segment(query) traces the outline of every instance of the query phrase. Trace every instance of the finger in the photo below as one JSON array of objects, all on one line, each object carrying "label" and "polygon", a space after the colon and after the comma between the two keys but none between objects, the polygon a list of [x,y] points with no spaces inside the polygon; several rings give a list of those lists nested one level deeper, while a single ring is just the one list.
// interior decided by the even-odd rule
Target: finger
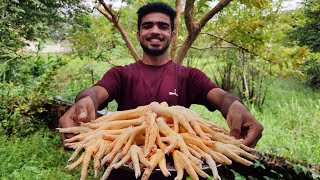
[{"label": "finger", "polygon": [[59,119],[59,123],[62,128],[74,127],[75,125],[75,120],[76,118],[75,113],[75,109],[76,108],[72,107]]},{"label": "finger", "polygon": [[243,145],[244,144],[250,147],[255,147],[258,141],[262,136],[262,132],[257,129],[252,129],[256,127],[250,126],[248,132],[248,133],[246,137],[243,141]]},{"label": "finger", "polygon": [[64,139],[65,141],[65,139],[69,139],[75,136],[75,134],[71,133],[61,133],[61,137],[64,147],[65,145]]},{"label": "finger", "polygon": [[87,108],[82,104],[77,103],[75,108],[76,116],[76,120],[77,124],[79,122],[84,122],[88,121],[88,117]]},{"label": "finger", "polygon": [[243,141],[243,144],[249,147],[254,147],[256,145],[257,141],[254,137],[256,137],[251,133],[252,134],[248,133],[246,137]]},{"label": "finger", "polygon": [[250,147],[254,147],[257,143],[258,141],[262,136],[263,127],[259,123],[255,123],[255,121],[251,122],[248,122],[243,125],[244,127],[248,128],[248,133],[246,137],[243,142],[246,145]]},{"label": "finger", "polygon": [[230,113],[232,114],[228,114],[227,119],[230,130],[230,136],[232,136],[238,139],[240,138],[241,133],[242,119],[241,114],[237,113],[234,114]]},{"label": "finger", "polygon": [[90,111],[88,113],[88,115],[87,118],[88,116],[87,120],[90,121],[96,119],[96,114],[95,110]]},{"label": "finger", "polygon": [[[71,107],[59,120],[59,127],[66,128],[70,127],[74,127],[75,125],[74,118],[75,120],[75,114],[74,107]],[[65,139],[68,139],[73,137],[75,135],[71,133],[61,133],[61,140],[64,148],[67,149],[68,149],[66,145],[65,147]]]}]

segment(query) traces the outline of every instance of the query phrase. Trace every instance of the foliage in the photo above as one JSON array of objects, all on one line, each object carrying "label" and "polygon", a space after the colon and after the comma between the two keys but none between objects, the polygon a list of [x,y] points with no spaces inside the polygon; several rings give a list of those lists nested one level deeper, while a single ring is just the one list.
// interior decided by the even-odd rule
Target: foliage
[{"label": "foliage", "polygon": [[92,58],[88,58],[83,59],[77,54],[71,54],[64,57],[69,63],[59,69],[57,75],[54,76],[55,95],[61,96],[64,99],[68,100],[73,101],[77,93],[86,88],[90,87],[99,80],[108,69],[115,65],[119,65],[125,62],[129,63],[133,59],[123,59],[120,61],[117,59],[112,59],[106,62],[102,61],[98,61]]},{"label": "foliage", "polygon": [[320,89],[320,55],[318,54],[319,55],[315,55],[308,57],[309,59],[305,61],[302,65],[302,70],[307,76],[307,84],[312,87],[319,89]]},{"label": "foliage", "polygon": [[[307,46],[311,51],[316,52],[320,52],[320,21],[319,23],[320,15],[320,1],[318,0],[304,0],[302,4],[304,5],[303,9],[304,15],[306,18],[305,23],[302,25],[296,25],[296,26],[293,30],[288,32],[289,37],[292,41],[296,41],[300,46]],[[296,22],[291,22],[294,23]]]},{"label": "foliage", "polygon": [[[275,67],[287,61],[290,61],[288,57],[283,58],[283,53],[273,52],[277,51],[277,45],[281,39],[278,34],[280,34],[274,24],[278,25],[279,21],[274,21],[278,16],[277,11],[280,7],[279,3],[271,4],[263,9],[251,8],[246,8],[240,3],[234,2],[226,8],[203,28],[202,32],[192,47],[199,52],[192,51],[188,54],[192,57],[204,57],[208,60],[202,63],[204,68],[209,68],[209,76],[221,87],[226,90],[234,93],[246,100],[251,102],[261,108],[265,99],[269,84],[279,72]],[[278,36],[274,36],[276,32]]]},{"label": "foliage", "polygon": [[273,84],[272,90],[265,105],[266,109],[263,113],[257,113],[256,117],[259,119],[264,126],[264,136],[259,144],[258,148],[267,150],[274,153],[288,157],[294,157],[298,159],[312,163],[319,164],[320,151],[317,150],[320,148],[319,139],[320,137],[318,124],[320,120],[319,115],[320,110],[319,91],[308,88],[298,84],[297,81],[291,79],[277,80],[275,84]]},{"label": "foliage", "polygon": [[73,47],[75,51],[80,57],[87,58],[91,58],[102,61],[109,61],[112,59],[117,59],[122,58],[128,56],[128,50],[125,48],[123,39],[122,39],[120,34],[110,23],[106,23],[105,17],[101,16],[97,16],[85,14],[82,13],[75,16],[72,22],[72,27],[69,32],[67,39],[71,42]]},{"label": "foliage", "polygon": [[292,28],[286,31],[287,35],[288,35],[287,39],[292,41],[291,45],[297,45],[306,47],[312,52],[308,53],[303,53],[304,55],[305,62],[299,63],[301,64],[300,68],[302,72],[306,77],[308,85],[315,88],[320,88],[320,70],[319,72],[320,64],[319,56],[320,50],[320,24],[318,19],[320,18],[320,0],[312,0],[310,1],[303,1],[302,6],[303,4],[303,9],[298,10],[293,12],[287,16],[291,19],[302,19],[299,21],[289,21],[292,27]]},{"label": "foliage", "polygon": [[0,84],[0,95],[1,99],[0,106],[0,115],[1,119],[0,124],[0,129],[6,134],[18,134],[22,136],[33,132],[47,123],[46,119],[37,119],[34,115],[45,110],[42,106],[45,101],[50,98],[53,90],[52,83],[53,77],[61,66],[65,64],[64,60],[58,56],[30,56],[16,60],[15,63],[10,64],[6,71],[0,72],[3,74],[7,74]]},{"label": "foliage", "polygon": [[57,39],[59,37],[51,37],[57,35],[62,36],[57,31],[62,32],[66,24],[64,24],[70,16],[79,11],[84,11],[85,7],[81,5],[80,0],[58,0],[54,1],[40,0],[2,0],[0,3],[0,31],[1,35],[0,46],[0,63],[5,60],[8,60],[16,57],[16,51],[24,45],[24,40],[31,40],[42,41],[49,37]]}]

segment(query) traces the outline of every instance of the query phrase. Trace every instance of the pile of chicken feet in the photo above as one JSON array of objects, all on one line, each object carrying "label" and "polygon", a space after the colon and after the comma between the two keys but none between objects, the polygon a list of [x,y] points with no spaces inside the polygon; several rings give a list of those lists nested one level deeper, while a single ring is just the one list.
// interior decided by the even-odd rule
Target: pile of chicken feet
[{"label": "pile of chicken feet", "polygon": [[[220,179],[217,169],[217,164],[225,164],[229,165],[234,161],[238,162],[247,166],[252,165],[251,161],[257,158],[249,152],[255,151],[254,150],[242,144],[242,141],[229,136],[227,131],[221,127],[209,121],[203,120],[199,115],[187,108],[180,106],[169,106],[164,102],[159,104],[154,102],[146,106],[141,106],[131,110],[119,111],[100,117],[90,122],[80,124],[80,126],[67,128],[58,128],[59,132],[64,133],[73,133],[78,135],[65,140],[67,146],[75,150],[68,162],[75,161],[66,167],[70,170],[82,165],[81,175],[81,179],[86,179],[90,162],[93,157],[95,177],[102,167],[106,167],[101,179],[107,179],[113,169],[117,169],[124,165],[134,168],[136,178],[141,177],[142,180],[149,178],[154,168],[158,167],[166,178],[171,175],[167,168],[165,155],[172,156],[177,174],[176,179],[183,179],[184,169],[192,179],[199,179],[198,175],[204,178],[209,176],[200,168],[205,163],[210,167],[214,179]],[[144,169],[142,176],[140,170]],[[78,160],[74,160],[79,156]]]}]

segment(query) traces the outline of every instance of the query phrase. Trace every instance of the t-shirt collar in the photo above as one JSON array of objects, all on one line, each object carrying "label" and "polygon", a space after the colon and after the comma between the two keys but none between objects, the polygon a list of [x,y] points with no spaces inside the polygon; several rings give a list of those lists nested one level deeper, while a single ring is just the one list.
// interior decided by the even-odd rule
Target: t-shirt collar
[{"label": "t-shirt collar", "polygon": [[142,60],[139,60],[138,63],[143,66],[154,67],[164,67],[170,64],[173,64],[171,63],[174,61],[170,60],[164,64],[158,66],[154,65],[149,65],[142,62]]}]

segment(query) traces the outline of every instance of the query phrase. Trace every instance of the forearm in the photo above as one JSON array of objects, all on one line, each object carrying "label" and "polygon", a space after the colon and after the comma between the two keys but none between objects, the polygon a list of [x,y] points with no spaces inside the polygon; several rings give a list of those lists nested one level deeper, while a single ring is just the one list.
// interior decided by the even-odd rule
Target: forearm
[{"label": "forearm", "polygon": [[109,96],[108,93],[103,87],[99,86],[93,86],[93,87],[86,89],[78,93],[75,99],[75,102],[79,101],[79,100],[84,98],[88,96],[91,97],[92,100],[94,104],[95,108],[96,111],[100,105],[107,100]]},{"label": "forearm", "polygon": [[242,103],[240,98],[230,93],[219,88],[214,88],[209,92],[207,97],[209,102],[210,103],[218,109],[225,118],[227,117],[229,110],[230,106],[235,102],[233,101],[238,101]]}]

